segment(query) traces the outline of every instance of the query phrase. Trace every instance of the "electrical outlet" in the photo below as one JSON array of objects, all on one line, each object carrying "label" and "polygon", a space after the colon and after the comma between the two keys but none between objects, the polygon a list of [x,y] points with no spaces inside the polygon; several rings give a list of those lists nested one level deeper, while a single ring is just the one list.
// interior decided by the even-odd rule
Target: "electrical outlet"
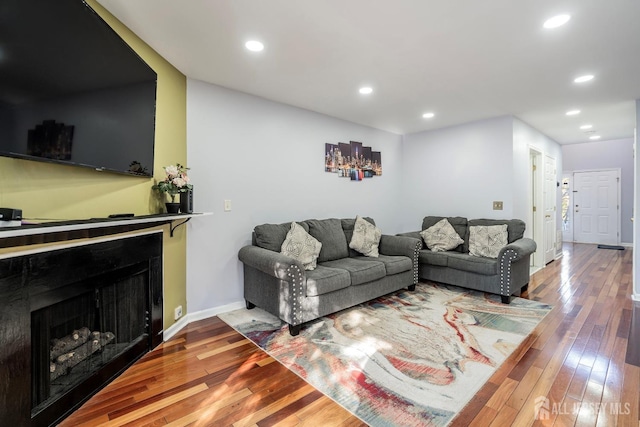
[{"label": "electrical outlet", "polygon": [[501,201],[494,201],[493,204],[493,210],[503,210],[503,202]]},{"label": "electrical outlet", "polygon": [[177,320],[181,318],[183,314],[182,310],[182,306],[180,305],[181,306],[177,306],[174,311],[174,320]]},{"label": "electrical outlet", "polygon": [[231,200],[224,200],[224,211],[227,212],[231,211]]}]

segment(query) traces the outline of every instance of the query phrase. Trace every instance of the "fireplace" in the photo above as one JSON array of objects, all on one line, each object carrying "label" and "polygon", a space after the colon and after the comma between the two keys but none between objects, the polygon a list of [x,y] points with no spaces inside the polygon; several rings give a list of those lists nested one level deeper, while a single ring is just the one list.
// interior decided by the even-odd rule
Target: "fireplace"
[{"label": "fireplace", "polygon": [[24,255],[0,260],[0,343],[0,425],[50,426],[62,419],[139,358],[162,341],[162,233],[149,233]]}]

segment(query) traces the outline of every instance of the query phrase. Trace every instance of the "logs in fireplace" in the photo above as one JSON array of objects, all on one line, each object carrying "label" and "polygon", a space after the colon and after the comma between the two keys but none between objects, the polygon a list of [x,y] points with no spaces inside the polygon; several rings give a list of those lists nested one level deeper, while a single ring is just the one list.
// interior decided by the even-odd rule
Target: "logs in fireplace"
[{"label": "logs in fireplace", "polygon": [[54,425],[139,358],[162,341],[162,233],[144,235],[21,256],[0,260],[0,300],[10,302],[0,306],[0,400],[0,426],[10,422],[19,426],[47,426]]},{"label": "logs in fireplace", "polygon": [[88,327],[84,327],[79,330],[75,330],[70,334],[60,339],[55,338],[51,340],[50,359],[50,381],[55,381],[58,377],[69,374],[72,368],[83,362],[88,361],[95,353],[103,350],[115,339],[115,335],[111,332],[90,331]]}]

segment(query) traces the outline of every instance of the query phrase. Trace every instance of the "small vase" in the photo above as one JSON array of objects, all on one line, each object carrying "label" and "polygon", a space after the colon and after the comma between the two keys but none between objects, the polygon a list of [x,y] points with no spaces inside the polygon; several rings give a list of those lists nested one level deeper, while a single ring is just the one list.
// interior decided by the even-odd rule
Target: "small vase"
[{"label": "small vase", "polygon": [[167,212],[167,213],[174,214],[179,213],[180,203],[176,203],[168,202],[166,203],[165,204]]},{"label": "small vase", "polygon": [[193,188],[188,190],[180,193],[180,212],[182,213],[189,214],[193,213]]}]

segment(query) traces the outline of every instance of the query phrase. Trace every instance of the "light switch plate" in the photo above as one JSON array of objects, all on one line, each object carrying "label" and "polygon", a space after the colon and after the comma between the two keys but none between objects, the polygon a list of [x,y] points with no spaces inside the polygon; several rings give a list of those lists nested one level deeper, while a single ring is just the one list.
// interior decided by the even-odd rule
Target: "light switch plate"
[{"label": "light switch plate", "polygon": [[224,211],[227,212],[231,211],[231,200],[224,200]]}]

